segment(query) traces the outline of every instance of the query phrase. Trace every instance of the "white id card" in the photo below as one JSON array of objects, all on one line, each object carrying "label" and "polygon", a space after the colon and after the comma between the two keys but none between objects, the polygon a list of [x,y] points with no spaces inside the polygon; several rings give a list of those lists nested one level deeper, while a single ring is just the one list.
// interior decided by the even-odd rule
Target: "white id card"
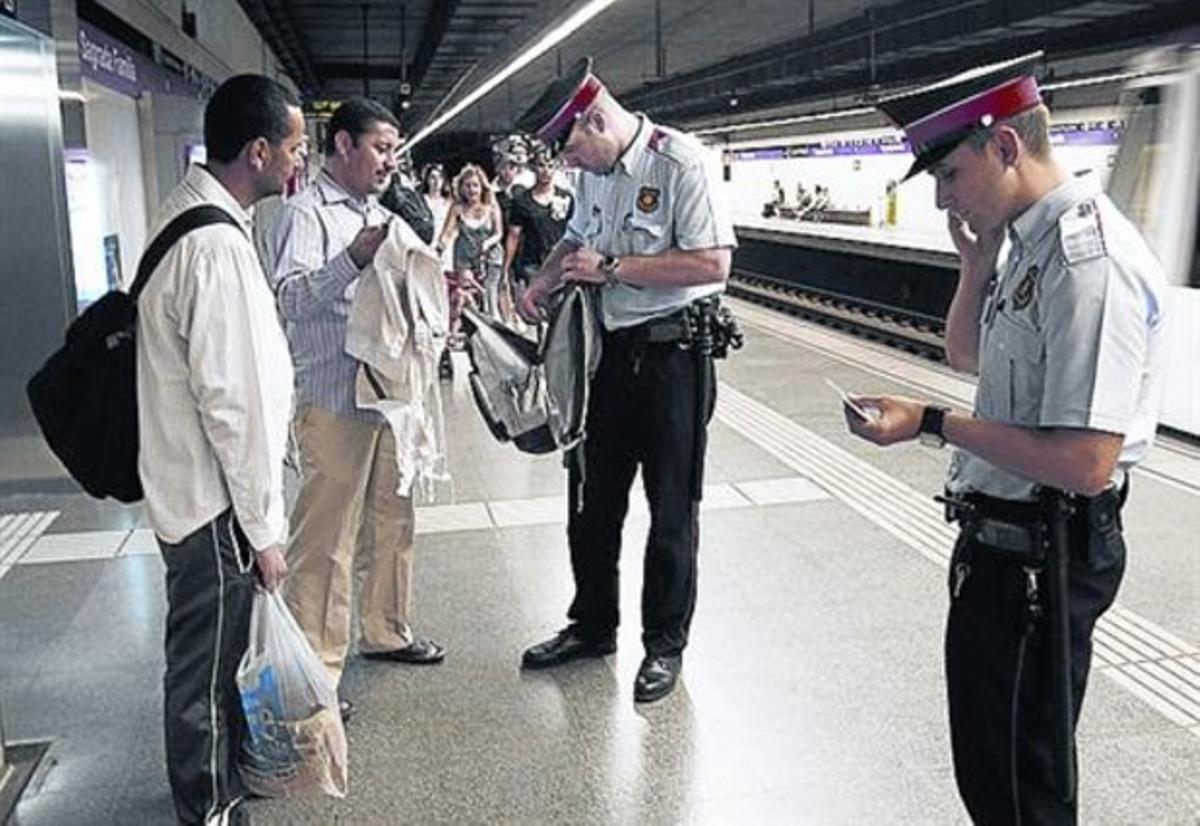
[{"label": "white id card", "polygon": [[842,388],[830,379],[826,378],[825,382],[840,398],[844,405],[865,421],[874,421],[879,417],[880,412],[877,408],[871,407],[865,407],[855,400]]}]

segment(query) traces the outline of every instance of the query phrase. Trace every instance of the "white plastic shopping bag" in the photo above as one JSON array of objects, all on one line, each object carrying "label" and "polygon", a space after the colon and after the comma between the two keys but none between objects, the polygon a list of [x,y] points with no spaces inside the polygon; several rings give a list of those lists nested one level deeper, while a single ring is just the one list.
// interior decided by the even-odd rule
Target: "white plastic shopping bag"
[{"label": "white plastic shopping bag", "polygon": [[290,797],[318,790],[333,797],[345,797],[347,785],[347,747],[335,686],[277,591],[256,593],[252,609],[249,644],[238,669],[237,682],[249,730],[240,754],[239,768],[244,782],[250,792],[264,797]]}]

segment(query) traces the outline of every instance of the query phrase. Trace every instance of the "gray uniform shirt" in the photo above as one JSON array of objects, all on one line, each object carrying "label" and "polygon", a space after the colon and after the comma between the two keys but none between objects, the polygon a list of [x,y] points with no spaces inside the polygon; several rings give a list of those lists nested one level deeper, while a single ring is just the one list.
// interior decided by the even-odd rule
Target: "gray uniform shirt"
[{"label": "gray uniform shirt", "polygon": [[287,202],[269,230],[261,249],[277,252],[275,262],[263,262],[276,294],[277,305],[284,322],[295,369],[297,406],[313,405],[345,417],[367,422],[383,421],[376,411],[360,410],[355,403],[355,379],[357,362],[345,353],[346,328],[354,287],[361,272],[351,259],[346,249],[363,226],[382,224],[390,214],[372,196],[362,199],[350,195],[323,170],[312,184]]},{"label": "gray uniform shirt", "polygon": [[[1009,225],[1009,253],[993,280],[982,310],[976,418],[1028,427],[1085,429],[1121,434],[1125,441],[1112,482],[1120,485],[1129,469],[1145,456],[1155,435],[1161,395],[1163,300],[1166,282],[1162,267],[1137,230],[1105,196],[1092,176],[1069,180],[1043,197]],[[1036,482],[1005,471],[961,449],[952,459],[947,487],[956,492],[978,492],[1005,499],[1026,500],[1036,498]]]},{"label": "gray uniform shirt", "polygon": [[[672,249],[691,250],[737,247],[732,222],[704,159],[705,149],[694,139],[673,129],[660,127],[639,115],[640,126],[632,142],[609,175],[584,172],[579,177],[575,211],[563,234],[566,239],[593,249],[603,255],[655,255]],[[602,294],[603,319],[606,329],[627,327],[670,313],[702,297],[724,290],[722,283],[682,287],[645,287],[620,282],[606,286]]]}]

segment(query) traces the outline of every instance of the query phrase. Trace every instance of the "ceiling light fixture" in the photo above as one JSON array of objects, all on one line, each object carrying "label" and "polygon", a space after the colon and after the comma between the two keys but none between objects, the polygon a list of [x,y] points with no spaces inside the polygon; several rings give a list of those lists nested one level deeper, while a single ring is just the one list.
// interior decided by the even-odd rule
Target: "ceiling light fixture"
[{"label": "ceiling light fixture", "polygon": [[617,0],[588,0],[582,7],[544,35],[504,67],[452,107],[422,128],[402,147],[400,151],[409,151],[420,142],[547,51],[565,39]]}]

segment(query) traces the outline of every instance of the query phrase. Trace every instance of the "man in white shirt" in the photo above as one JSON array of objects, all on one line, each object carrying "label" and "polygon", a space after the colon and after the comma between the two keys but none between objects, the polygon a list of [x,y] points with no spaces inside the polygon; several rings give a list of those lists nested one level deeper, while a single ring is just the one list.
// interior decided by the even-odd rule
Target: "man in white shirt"
[{"label": "man in white shirt", "polygon": [[278,191],[302,163],[306,149],[303,117],[297,99],[280,85],[262,76],[242,75],[222,83],[206,106],[204,124],[208,166],[194,166],[165,201],[156,220],[155,235],[186,209],[209,204],[226,211],[237,223],[204,226],[183,236],[163,257],[139,298],[137,333],[137,380],[140,436],[139,470],[146,498],[146,512],[164,555],[168,604],[164,690],[168,772],[178,818],[185,823],[228,823],[243,793],[235,763],[246,726],[234,677],[247,643],[255,576],[262,587],[272,591],[288,570],[280,547],[286,536],[282,475],[292,397],[292,371],[286,342],[251,237],[250,205]]}]

